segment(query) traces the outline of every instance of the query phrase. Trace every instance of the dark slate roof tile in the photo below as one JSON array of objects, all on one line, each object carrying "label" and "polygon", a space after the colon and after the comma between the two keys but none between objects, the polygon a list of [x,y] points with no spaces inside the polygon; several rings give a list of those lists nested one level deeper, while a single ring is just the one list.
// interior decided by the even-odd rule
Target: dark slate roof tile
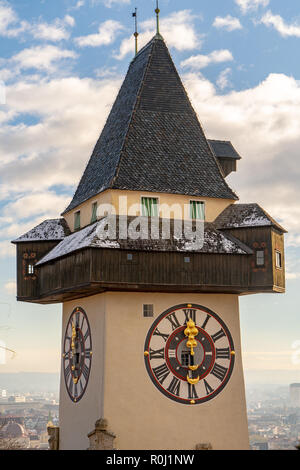
[{"label": "dark slate roof tile", "polygon": [[102,132],[72,200],[65,212],[69,211],[88,199],[109,188],[183,194],[220,198],[237,199],[235,193],[230,189],[223,176],[206,138],[165,44],[161,37],[156,36],[143,49],[131,63],[125,79]]},{"label": "dark slate roof tile", "polygon": [[65,219],[47,219],[26,233],[16,239],[12,243],[30,242],[49,241],[59,241],[63,239],[71,233]]},{"label": "dark slate roof tile", "polygon": [[241,159],[241,157],[233,146],[231,142],[229,141],[214,140],[208,139],[208,142],[214,154],[217,158],[231,158],[237,160]]},{"label": "dark slate roof tile", "polygon": [[225,229],[254,227],[273,226],[283,233],[286,233],[286,230],[280,225],[263,209],[259,205],[255,203],[251,203],[247,204],[232,204],[227,207],[216,219],[214,223],[218,229]]}]

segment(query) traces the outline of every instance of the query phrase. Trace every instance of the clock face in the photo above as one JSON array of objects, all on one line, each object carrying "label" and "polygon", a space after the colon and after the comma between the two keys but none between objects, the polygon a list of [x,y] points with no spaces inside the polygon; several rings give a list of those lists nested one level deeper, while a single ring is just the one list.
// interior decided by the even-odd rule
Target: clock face
[{"label": "clock face", "polygon": [[167,397],[179,403],[190,405],[200,404],[213,398],[224,388],[230,377],[233,369],[235,354],[233,340],[227,327],[217,314],[205,307],[194,304],[182,304],[173,307],[164,312],[155,320],[148,333],[145,343],[144,350],[145,366],[150,377],[155,386]]},{"label": "clock face", "polygon": [[67,325],[64,339],[63,354],[63,368],[66,387],[69,395],[72,401],[77,402],[81,399],[84,394],[87,387],[90,373],[92,358],[92,344],[90,327],[86,313],[82,308],[76,307],[73,311],[70,317]]}]

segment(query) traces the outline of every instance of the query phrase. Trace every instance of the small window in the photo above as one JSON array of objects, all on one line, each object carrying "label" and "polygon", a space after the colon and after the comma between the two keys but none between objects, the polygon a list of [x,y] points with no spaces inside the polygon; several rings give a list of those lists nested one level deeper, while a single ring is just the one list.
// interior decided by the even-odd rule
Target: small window
[{"label": "small window", "polygon": [[133,255],[129,253],[127,255],[127,259],[128,261],[132,261],[133,259]]},{"label": "small window", "polygon": [[91,219],[91,223],[93,223],[97,221],[97,202],[94,202],[92,205],[92,212]]},{"label": "small window", "polygon": [[23,259],[22,263],[23,267],[23,276],[25,280],[32,280],[36,279],[36,274],[35,269],[34,267],[37,260],[36,257],[36,253],[34,252],[24,252],[23,255]]},{"label": "small window", "polygon": [[29,275],[33,275],[34,273],[34,265],[32,264],[27,264],[27,274]]},{"label": "small window", "polygon": [[75,212],[74,217],[74,230],[76,230],[80,229],[80,211],[76,211],[78,212]]},{"label": "small window", "polygon": [[153,198],[143,197],[141,198],[142,212],[142,216],[154,217],[158,217],[158,207],[159,201],[158,203],[158,198]]},{"label": "small window", "polygon": [[189,366],[190,356],[190,352],[186,351],[182,351],[181,356],[181,364],[183,367],[187,367]]},{"label": "small window", "polygon": [[281,252],[277,251],[275,251],[276,263],[276,268],[282,268],[282,256]]},{"label": "small window", "polygon": [[184,257],[184,262],[186,263],[190,263],[190,257]]},{"label": "small window", "polygon": [[265,254],[264,250],[256,250],[256,266],[261,267],[265,265]]},{"label": "small window", "polygon": [[154,313],[154,311],[153,304],[144,304],[143,307],[143,316],[146,317],[153,317]]},{"label": "small window", "polygon": [[190,215],[191,219],[194,219],[205,220],[205,203],[200,201],[190,201]]}]

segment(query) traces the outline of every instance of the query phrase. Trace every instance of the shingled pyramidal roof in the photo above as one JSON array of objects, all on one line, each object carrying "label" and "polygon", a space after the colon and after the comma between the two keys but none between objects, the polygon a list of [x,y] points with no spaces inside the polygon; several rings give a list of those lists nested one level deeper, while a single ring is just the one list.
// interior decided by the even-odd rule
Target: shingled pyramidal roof
[{"label": "shingled pyramidal roof", "polygon": [[65,213],[92,197],[107,189],[134,190],[180,194],[205,197],[238,199],[234,192],[230,189],[221,173],[218,163],[210,148],[196,114],[192,107],[186,92],[164,41],[160,35],[156,35],[136,56],[131,63],[128,72],[98,141],[72,200]]}]

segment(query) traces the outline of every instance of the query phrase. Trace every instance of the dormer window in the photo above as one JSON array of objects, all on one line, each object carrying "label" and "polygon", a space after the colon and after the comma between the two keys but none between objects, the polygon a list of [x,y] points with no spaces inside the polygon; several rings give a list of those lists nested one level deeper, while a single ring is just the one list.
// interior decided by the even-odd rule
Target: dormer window
[{"label": "dormer window", "polygon": [[142,216],[151,217],[158,217],[158,208],[159,202],[158,198],[141,197],[142,212]]},{"label": "dormer window", "polygon": [[80,228],[80,211],[76,211],[78,212],[75,212],[74,217],[74,230],[79,230]]},{"label": "dormer window", "polygon": [[97,202],[94,202],[92,205],[92,212],[91,219],[91,223],[93,223],[97,221]]},{"label": "dormer window", "polygon": [[201,201],[190,200],[190,218],[194,220],[196,219],[199,220],[205,220],[205,203]]}]

